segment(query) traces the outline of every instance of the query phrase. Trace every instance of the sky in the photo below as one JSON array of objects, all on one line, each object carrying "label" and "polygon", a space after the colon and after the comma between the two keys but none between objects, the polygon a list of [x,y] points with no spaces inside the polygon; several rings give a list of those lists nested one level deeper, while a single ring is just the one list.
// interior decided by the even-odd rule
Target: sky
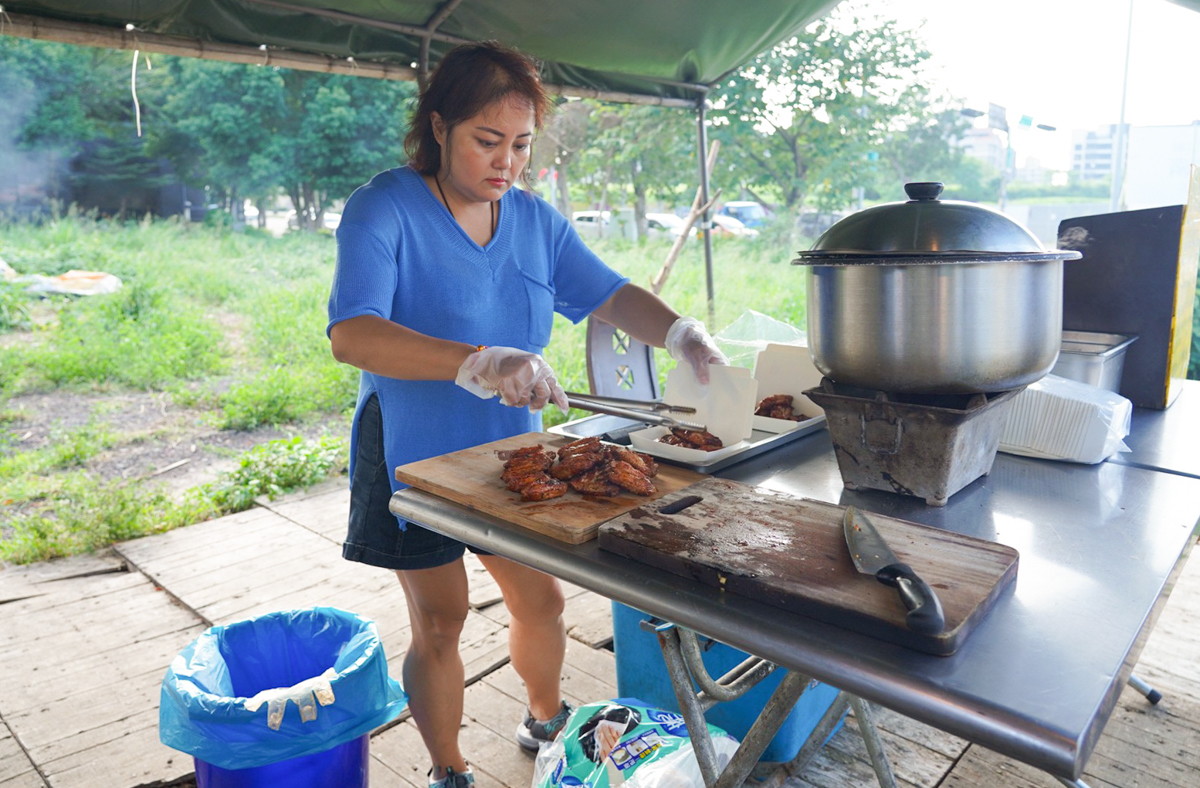
[{"label": "sky", "polygon": [[1125,107],[1125,122],[1134,125],[1185,125],[1200,119],[1200,13],[1164,0],[1132,0],[1133,16],[1130,28],[1130,0],[890,0],[890,14],[904,25],[917,30],[933,55],[930,64],[935,81],[972,108],[987,110],[989,102],[1006,107],[1011,126],[1024,114],[1033,117],[1033,123],[1057,127],[1055,132],[1021,129],[1012,133],[1017,164],[1032,156],[1051,169],[1069,169],[1073,130],[1088,130],[1120,121],[1127,32],[1132,30]]}]

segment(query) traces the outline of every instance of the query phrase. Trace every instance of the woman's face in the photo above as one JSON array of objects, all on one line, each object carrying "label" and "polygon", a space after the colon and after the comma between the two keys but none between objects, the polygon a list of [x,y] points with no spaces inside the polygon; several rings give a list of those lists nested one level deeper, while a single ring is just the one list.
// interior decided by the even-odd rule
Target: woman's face
[{"label": "woman's face", "polygon": [[478,202],[498,200],[518,179],[528,162],[535,129],[534,111],[528,104],[518,99],[505,99],[490,105],[478,114],[458,124],[446,135],[445,124],[438,113],[432,115],[435,136],[442,149],[442,165],[438,176],[445,188],[454,188],[465,200]]}]

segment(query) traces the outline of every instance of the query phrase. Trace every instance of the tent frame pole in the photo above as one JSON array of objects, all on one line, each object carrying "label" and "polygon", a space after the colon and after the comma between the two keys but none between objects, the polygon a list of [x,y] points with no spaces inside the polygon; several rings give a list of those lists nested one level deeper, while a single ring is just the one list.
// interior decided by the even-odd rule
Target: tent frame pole
[{"label": "tent frame pole", "polygon": [[698,160],[701,197],[701,204],[704,208],[700,226],[703,234],[706,280],[707,306],[707,319],[710,330],[715,330],[715,303],[713,269],[712,224],[710,213],[709,198],[710,181],[707,160],[708,145],[706,127],[706,118],[707,98],[703,96],[696,102],[697,114]]}]

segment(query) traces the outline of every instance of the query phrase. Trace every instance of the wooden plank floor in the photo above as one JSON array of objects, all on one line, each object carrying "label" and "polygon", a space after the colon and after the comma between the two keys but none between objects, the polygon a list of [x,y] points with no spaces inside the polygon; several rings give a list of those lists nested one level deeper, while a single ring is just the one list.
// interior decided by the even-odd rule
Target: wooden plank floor
[{"label": "wooden plank floor", "polygon": [[[339,555],[348,497],[342,483],[260,506],[240,514],[119,545],[111,552],[0,570],[0,788],[142,788],[191,785],[192,759],[157,741],[159,683],[171,658],[205,628],[273,610],[331,604],[376,619],[395,676],[409,641],[408,613],[393,573],[343,561]],[[1200,563],[1194,560],[1183,575],[1143,654],[1137,672],[1167,695],[1157,707],[1127,688],[1084,774],[1092,788],[1191,788],[1200,782]],[[468,670],[462,742],[476,769],[480,788],[529,787],[534,761],[513,744],[513,731],[524,710],[522,683],[507,661],[507,614],[496,587],[478,561],[468,559],[472,607],[460,644]],[[886,750],[901,785],[928,788],[1051,788],[1060,784],[1045,774],[881,708],[877,714]],[[566,619],[570,637],[563,686],[568,698],[581,702],[616,696],[609,601],[568,585]],[[404,718],[373,736],[371,775],[374,788],[424,788],[427,759],[414,723]],[[874,786],[874,777],[852,717],[804,771],[785,780],[785,788]]]}]

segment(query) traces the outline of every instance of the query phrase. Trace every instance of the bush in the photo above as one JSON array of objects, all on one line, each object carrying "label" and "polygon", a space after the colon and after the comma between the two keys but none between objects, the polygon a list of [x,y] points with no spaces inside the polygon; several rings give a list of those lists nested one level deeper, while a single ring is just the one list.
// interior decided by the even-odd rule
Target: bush
[{"label": "bush", "polygon": [[28,328],[31,324],[29,310],[27,304],[28,297],[22,288],[0,279],[0,331],[10,330],[16,328]]},{"label": "bush", "polygon": [[267,495],[272,499],[281,494],[309,486],[346,467],[349,446],[345,440],[326,437],[314,442],[296,438],[275,440],[258,446],[243,455],[236,470],[221,476],[218,480],[200,488],[199,493],[210,503],[224,512],[237,512],[250,508],[258,496]]},{"label": "bush", "polygon": [[220,428],[246,430],[266,425],[278,425],[297,420],[314,413],[344,412],[353,408],[356,401],[359,373],[352,367],[335,364],[331,359],[329,364],[319,365],[302,364],[272,367],[251,379],[236,384],[220,397],[221,414],[218,420]]}]

